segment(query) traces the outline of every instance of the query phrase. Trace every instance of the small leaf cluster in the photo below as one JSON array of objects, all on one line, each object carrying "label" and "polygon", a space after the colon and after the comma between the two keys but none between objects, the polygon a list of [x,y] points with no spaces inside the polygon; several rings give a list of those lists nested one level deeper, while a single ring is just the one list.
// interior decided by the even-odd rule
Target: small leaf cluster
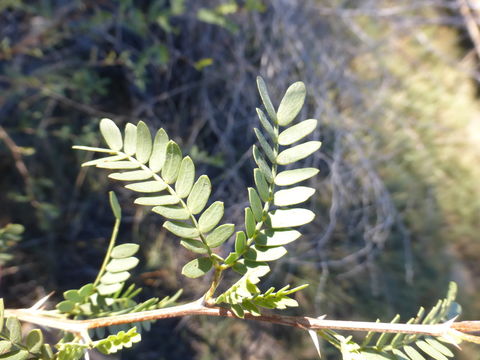
[{"label": "small leaf cluster", "polygon": [[[126,243],[119,245],[115,245],[116,237],[116,232],[121,220],[121,209],[116,196],[114,192],[110,192],[110,203],[115,219],[115,224],[109,248],[104,260],[104,265],[100,270],[95,282],[87,284],[78,289],[67,290],[63,294],[65,300],[55,305],[59,312],[75,318],[86,318],[112,316],[135,312],[162,308],[173,304],[181,294],[181,290],[171,297],[168,296],[161,300],[157,298],[151,298],[143,302],[138,303],[133,299],[143,290],[132,284],[125,289],[126,283],[131,276],[130,271],[138,265],[139,259],[134,256],[139,250],[139,245],[132,243]],[[130,328],[128,324],[107,327],[109,333],[116,333],[120,331],[126,331]],[[147,321],[135,324],[138,329],[150,330],[151,322]],[[96,328],[94,334],[101,339],[105,334],[105,328]]]},{"label": "small leaf cluster", "polygon": [[94,348],[105,354],[110,354],[115,353],[124,348],[130,348],[133,344],[141,341],[141,336],[136,330],[136,326],[127,331],[121,331],[114,335],[111,335],[104,339],[98,341],[94,343]]},{"label": "small leaf cluster", "polygon": [[[455,355],[446,345],[455,345],[462,341],[454,335],[450,336],[448,333],[442,337],[436,337],[413,334],[397,333],[399,334],[369,332],[362,343],[358,344],[353,341],[351,337],[344,337],[333,331],[329,330],[317,332],[329,342],[341,350],[344,359],[384,360],[388,359],[393,360],[425,360],[425,358],[431,358],[437,360],[447,360]],[[455,301],[457,289],[456,283],[451,282],[446,298],[438,301],[434,307],[426,313],[425,308],[421,307],[416,316],[408,320],[406,324],[441,324],[449,321],[459,316],[461,312],[461,308]],[[390,323],[396,323],[400,321],[400,316],[396,315]]]},{"label": "small leaf cluster", "polygon": [[9,249],[21,240],[24,229],[23,225],[19,224],[8,224],[0,229],[0,265],[1,265],[12,259],[12,255],[8,253]]},{"label": "small leaf cluster", "polygon": [[297,301],[288,296],[294,293],[301,290],[309,285],[303,285],[292,289],[287,285],[276,292],[274,287],[269,288],[265,293],[261,293],[260,289],[256,286],[260,281],[259,276],[262,276],[266,268],[258,267],[246,274],[225,292],[216,299],[217,304],[225,303],[230,304],[230,309],[234,312],[237,317],[243,318],[246,311],[255,316],[261,315],[259,307],[270,309],[284,309],[288,307],[294,307],[298,306]]},{"label": "small leaf cluster", "polygon": [[13,317],[4,318],[4,309],[3,300],[0,298],[0,358],[10,360],[39,359],[49,360],[55,358],[49,345],[44,343],[44,336],[40,329],[34,329],[29,332],[25,338],[22,338],[22,331],[20,323],[18,319]]}]

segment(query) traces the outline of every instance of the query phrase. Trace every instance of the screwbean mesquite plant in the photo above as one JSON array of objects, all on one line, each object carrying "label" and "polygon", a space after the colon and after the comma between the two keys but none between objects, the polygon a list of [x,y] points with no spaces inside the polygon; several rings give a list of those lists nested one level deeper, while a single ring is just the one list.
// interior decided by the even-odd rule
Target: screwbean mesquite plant
[{"label": "screwbean mesquite plant", "polygon": [[[73,146],[75,149],[100,153],[106,156],[86,162],[81,166],[93,166],[111,171],[108,177],[121,182],[136,195],[134,203],[149,208],[165,220],[162,226],[177,237],[179,245],[195,254],[195,259],[183,265],[182,274],[190,278],[197,278],[212,273],[211,284],[200,299],[177,306],[181,291],[164,299],[152,298],[142,302],[137,301],[141,289],[128,283],[130,272],[140,262],[136,256],[139,246],[133,243],[115,244],[123,214],[116,196],[112,191],[109,195],[115,222],[104,261],[94,281],[79,288],[66,291],[54,310],[44,310],[47,297],[28,309],[5,309],[0,301],[0,359],[78,359],[88,356],[88,351],[94,349],[110,355],[141,341],[141,331],[148,331],[153,320],[190,315],[219,316],[268,322],[300,328],[308,331],[320,356],[319,337],[336,347],[344,359],[377,360],[381,359],[420,360],[426,357],[442,360],[454,357],[451,346],[457,346],[461,341],[480,342],[472,332],[480,330],[479,321],[455,322],[462,309],[455,301],[456,285],[452,283],[445,299],[440,300],[430,311],[420,308],[418,314],[403,324],[398,315],[388,323],[326,320],[325,316],[314,318],[282,315],[276,311],[299,306],[293,295],[307,286],[262,289],[262,279],[270,270],[270,264],[287,254],[287,247],[301,237],[298,227],[313,221],[315,214],[301,205],[314,195],[315,189],[299,184],[319,173],[318,169],[295,164],[319,150],[321,143],[317,141],[301,141],[315,130],[318,121],[313,119],[294,122],[305,102],[306,90],[302,82],[295,83],[288,88],[276,110],[270,98],[264,80],[259,77],[257,83],[264,110],[257,108],[260,127],[253,130],[258,140],[252,151],[257,168],[253,170],[254,187],[247,188],[249,201],[242,226],[222,222],[225,207],[222,201],[209,202],[212,187],[208,175],[196,175],[194,163],[189,156],[183,156],[181,148],[161,128],[153,136],[144,121],[137,124],[127,123],[123,132],[111,119],[100,120],[100,131],[108,147]],[[20,321],[62,330],[63,338],[56,344],[46,344],[41,329],[31,330],[26,336],[22,335]],[[224,272],[238,272],[238,280],[223,292],[217,291]],[[367,331],[364,342],[355,342],[351,336],[339,335],[338,330]],[[231,238],[235,246],[225,259],[216,250]]]}]

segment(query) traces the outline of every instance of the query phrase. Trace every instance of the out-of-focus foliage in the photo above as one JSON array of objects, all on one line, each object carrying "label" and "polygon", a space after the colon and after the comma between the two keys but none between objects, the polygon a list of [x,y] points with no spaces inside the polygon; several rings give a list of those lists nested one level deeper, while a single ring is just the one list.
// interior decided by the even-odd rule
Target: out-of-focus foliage
[{"label": "out-of-focus foliage", "polygon": [[[257,125],[253,115],[259,99],[248,85],[259,72],[267,79],[274,99],[292,80],[303,79],[310,94],[305,112],[320,120],[313,138],[323,140],[323,151],[306,165],[321,168],[321,177],[307,185],[317,189],[316,200],[309,206],[320,214],[305,232],[308,239],[274,268],[269,280],[276,287],[280,279],[296,285],[303,278],[312,284],[306,291],[312,313],[329,313],[329,317],[370,318],[412,314],[414,304],[432,305],[432,299],[440,297],[452,277],[459,283],[466,316],[478,314],[479,254],[478,228],[479,196],[476,188],[479,173],[477,75],[476,62],[456,2],[407,0],[399,4],[384,0],[334,1],[158,1],[8,1],[0,1],[0,124],[19,148],[10,147],[2,136],[0,143],[0,223],[23,223],[28,231],[14,252],[23,266],[2,271],[2,295],[27,307],[48,288],[66,289],[74,281],[83,284],[101,263],[111,215],[100,196],[108,185],[102,176],[77,172],[79,162],[89,160],[69,150],[72,144],[98,145],[94,134],[99,117],[111,117],[119,124],[144,120],[154,128],[162,127],[191,154],[201,173],[208,173],[214,186],[213,199],[227,198],[225,220],[239,225],[249,195],[235,190],[253,185],[249,175],[248,150],[255,136],[246,130]],[[310,346],[290,346],[296,335],[276,329],[266,334],[250,325],[196,319],[178,328],[175,343],[167,343],[153,355],[146,339],[142,358],[215,358],[218,351],[236,358],[293,356],[300,359],[314,356]],[[179,286],[175,271],[189,259],[188,252],[170,247],[164,231],[141,210],[125,206],[125,242],[155,238],[139,256],[143,260],[133,279],[140,285],[152,285],[152,295],[162,297]],[[201,337],[202,331],[223,333],[222,342]],[[170,332],[169,325],[154,327],[158,337]],[[194,293],[199,281],[192,281],[185,288]]]}]

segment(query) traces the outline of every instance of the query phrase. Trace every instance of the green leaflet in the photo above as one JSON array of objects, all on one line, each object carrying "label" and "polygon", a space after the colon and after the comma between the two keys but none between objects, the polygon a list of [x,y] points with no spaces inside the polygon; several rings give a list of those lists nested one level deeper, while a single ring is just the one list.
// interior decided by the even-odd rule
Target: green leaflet
[{"label": "green leaflet", "polygon": [[267,181],[271,183],[273,182],[273,177],[272,172],[270,168],[258,149],[254,144],[253,146],[253,153],[254,159],[260,170]]},{"label": "green leaflet", "polygon": [[25,342],[28,349],[30,353],[35,353],[33,354],[39,353],[44,342],[44,340],[43,333],[38,329],[32,329],[28,334]]},{"label": "green leaflet", "polygon": [[100,121],[100,130],[109,148],[113,150],[118,151],[122,149],[123,143],[122,136],[120,130],[112,120],[105,118]]},{"label": "green leaflet", "polygon": [[207,248],[201,241],[192,239],[182,239],[180,243],[183,246],[187,249],[195,253],[201,254],[205,254],[209,252]]},{"label": "green leaflet", "polygon": [[130,273],[127,271],[122,271],[124,272],[119,272],[115,273],[107,272],[106,274],[101,277],[101,283],[104,284],[109,285],[113,284],[122,283],[126,281],[130,276]]},{"label": "green leaflet", "polygon": [[180,220],[185,220],[189,219],[191,215],[188,211],[181,207],[175,206],[156,206],[151,210],[154,212],[159,214],[164,217],[169,219]]},{"label": "green leaflet", "polygon": [[20,323],[17,318],[9,317],[8,317],[6,321],[5,325],[8,330],[8,334],[7,335],[9,340],[13,343],[20,343],[22,339],[21,331],[21,327]]},{"label": "green leaflet", "polygon": [[153,175],[150,171],[146,170],[133,170],[135,171],[131,171],[120,173],[113,173],[108,175],[108,177],[115,180],[124,181],[135,181],[146,180],[152,177]]},{"label": "green leaflet", "polygon": [[197,180],[193,186],[192,190],[189,195],[187,199],[187,206],[193,214],[197,214],[201,212],[205,206],[209,198],[211,191],[211,184],[209,178],[205,175],[201,175]]},{"label": "green leaflet", "polygon": [[161,128],[157,132],[154,139],[152,151],[149,161],[149,167],[152,171],[156,173],[160,171],[163,167],[166,159],[166,152],[169,141],[168,135],[166,134],[165,130]]},{"label": "green leaflet", "polygon": [[248,192],[250,205],[256,221],[259,222],[263,219],[263,207],[259,196],[256,190],[252,188],[248,188]]},{"label": "green leaflet", "polygon": [[248,238],[252,238],[255,232],[256,222],[252,211],[251,208],[246,208],[245,211],[245,225],[246,233]]},{"label": "green leaflet", "polygon": [[306,92],[305,85],[301,82],[296,82],[289,87],[286,92],[279,106],[277,113],[278,124],[282,126],[286,126],[291,123],[298,114],[303,106],[305,100]]},{"label": "green leaflet", "polygon": [[160,180],[156,180],[152,181],[149,181],[136,183],[125,185],[126,188],[136,192],[151,193],[159,192],[164,190],[167,188],[167,184]]},{"label": "green leaflet", "polygon": [[270,198],[269,189],[268,183],[266,181],[264,176],[260,170],[261,169],[255,168],[254,171],[254,179],[257,190],[260,196],[262,201],[265,202],[269,201]]},{"label": "green leaflet", "polygon": [[173,221],[167,221],[163,224],[163,228],[164,227],[171,232],[179,237],[184,238],[196,238],[200,235],[199,231],[196,227],[191,224],[183,222]]},{"label": "green leaflet", "polygon": [[255,241],[256,246],[260,246],[271,247],[285,245],[290,243],[298,239],[301,235],[301,233],[295,230],[275,230],[274,232],[272,231],[260,232]]},{"label": "green leaflet", "polygon": [[206,233],[212,230],[219,222],[223,216],[224,212],[224,203],[220,201],[216,201],[205,210],[200,217],[198,221],[200,231],[203,233]]},{"label": "green leaflet", "polygon": [[137,244],[130,243],[126,243],[124,244],[118,245],[114,247],[111,253],[111,258],[116,259],[126,258],[132,256],[136,253],[137,253],[139,249],[139,245]]},{"label": "green leaflet", "polygon": [[270,137],[271,139],[275,141],[277,138],[277,136],[274,129],[264,113],[261,109],[257,108],[256,110],[261,124],[262,126]]},{"label": "green leaflet", "polygon": [[406,344],[403,348],[404,352],[413,360],[425,360],[425,358],[416,350],[411,346],[407,345]]},{"label": "green leaflet", "polygon": [[136,139],[136,156],[137,160],[143,164],[147,163],[149,161],[152,150],[152,139],[150,131],[147,126],[142,120],[137,124]]},{"label": "green leaflet", "polygon": [[393,349],[392,352],[395,356],[396,356],[397,360],[410,360],[404,353],[397,349]]},{"label": "green leaflet", "polygon": [[248,250],[245,255],[245,259],[258,262],[267,262],[276,260],[284,256],[288,252],[284,247],[280,246],[281,247],[265,248],[259,248],[253,247]]},{"label": "green leaflet", "polygon": [[416,346],[428,355],[437,360],[448,360],[448,358],[439,351],[430,345],[425,341],[424,340],[420,340],[415,343]]},{"label": "green leaflet", "polygon": [[264,152],[267,156],[270,161],[270,162],[275,163],[276,159],[276,155],[275,155],[274,151],[268,142],[262,134],[257,128],[254,128],[254,132],[260,144],[260,145]]},{"label": "green leaflet", "polygon": [[235,246],[235,252],[239,254],[243,253],[246,248],[247,244],[247,241],[245,233],[242,231],[240,231],[236,233]]},{"label": "green leaflet", "polygon": [[279,191],[274,194],[274,204],[277,206],[286,206],[298,204],[306,201],[315,193],[315,189],[309,187],[299,186],[293,188]]},{"label": "green leaflet", "polygon": [[196,278],[200,277],[204,275],[211,269],[213,264],[211,259],[206,257],[195,259],[186,264],[182,269],[182,274],[187,277],[192,278]]},{"label": "green leaflet", "polygon": [[119,204],[118,200],[114,192],[110,190],[109,195],[109,199],[111,208],[115,218],[118,220],[122,219],[121,218],[121,208]]},{"label": "green leaflet", "polygon": [[293,126],[286,129],[279,134],[278,139],[278,143],[281,145],[290,145],[296,142],[309,135],[316,128],[318,121],[314,119],[309,119],[301,122]]},{"label": "green leaflet", "polygon": [[268,93],[267,87],[264,80],[259,75],[257,78],[257,86],[263,103],[267,112],[272,120],[272,121],[276,122],[277,116],[275,109],[272,103]]},{"label": "green leaflet", "polygon": [[182,161],[179,172],[178,177],[175,184],[175,188],[176,192],[179,197],[184,198],[188,196],[192,188],[194,182],[195,174],[195,167],[193,162],[189,156],[186,156]]},{"label": "green leaflet", "polygon": [[232,224],[223,224],[218,227],[209,234],[206,239],[206,242],[210,248],[215,248],[221,245],[233,234],[234,230],[234,225]]},{"label": "green leaflet", "polygon": [[175,182],[177,178],[179,172],[180,166],[182,159],[182,153],[180,147],[174,141],[169,141],[166,150],[165,161],[164,165],[162,169],[162,177],[167,184],[171,184]]},{"label": "green leaflet", "polygon": [[295,184],[308,179],[318,174],[319,170],[315,168],[298,168],[300,169],[288,170],[279,173],[275,178],[275,184],[279,186],[286,186]]},{"label": "green leaflet", "polygon": [[112,273],[119,272],[127,271],[135,267],[136,267],[139,262],[139,259],[135,257],[127,257],[129,258],[116,259],[112,259],[108,264],[106,268],[107,271]]},{"label": "green leaflet", "polygon": [[281,165],[287,165],[298,161],[307,157],[318,150],[321,146],[321,142],[317,141],[310,141],[287,149],[281,152],[277,157],[277,163]]},{"label": "green leaflet", "polygon": [[173,205],[178,204],[180,200],[177,196],[173,195],[160,195],[162,196],[142,197],[135,199],[134,203],[140,205],[148,206],[169,205]]},{"label": "green leaflet", "polygon": [[125,128],[124,143],[124,152],[128,155],[133,155],[136,153],[137,135],[137,127],[131,123],[127,123]]},{"label": "green leaflet", "polygon": [[454,356],[453,352],[444,345],[438,341],[432,338],[426,338],[425,341],[431,346],[444,355],[448,357],[452,357]]},{"label": "green leaflet", "polygon": [[293,209],[282,210],[278,209],[273,212],[269,214],[272,226],[273,229],[282,228],[297,227],[306,224],[310,222],[314,219],[315,215],[313,212],[307,209],[297,208]]},{"label": "green leaflet", "polygon": [[101,284],[97,286],[98,293],[103,296],[117,293],[119,291],[122,289],[123,285],[122,283],[109,284],[105,284],[101,283]]}]

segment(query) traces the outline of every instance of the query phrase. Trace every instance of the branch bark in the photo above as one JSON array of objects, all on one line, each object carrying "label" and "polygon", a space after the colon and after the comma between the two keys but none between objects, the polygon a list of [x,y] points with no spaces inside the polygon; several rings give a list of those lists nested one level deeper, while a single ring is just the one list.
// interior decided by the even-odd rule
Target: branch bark
[{"label": "branch bark", "polygon": [[[107,317],[84,320],[72,320],[53,316],[44,311],[27,309],[5,309],[5,316],[16,317],[20,320],[41,326],[54,328],[74,333],[81,333],[89,329],[144,321],[196,315],[205,316],[236,318],[235,314],[226,308],[216,307],[208,307],[204,305],[202,299],[182,305],[167,308]],[[436,336],[445,336],[449,330],[456,330],[463,334],[480,331],[480,321],[449,322],[441,324],[428,325],[422,324],[401,324],[330,320],[300,316],[291,316],[272,314],[256,316],[246,313],[244,318],[251,320],[282,325],[308,330],[320,330],[324,329],[358,331],[368,331],[392,333],[401,333]],[[469,339],[474,335],[468,335]],[[479,337],[473,337],[478,341]]]}]

